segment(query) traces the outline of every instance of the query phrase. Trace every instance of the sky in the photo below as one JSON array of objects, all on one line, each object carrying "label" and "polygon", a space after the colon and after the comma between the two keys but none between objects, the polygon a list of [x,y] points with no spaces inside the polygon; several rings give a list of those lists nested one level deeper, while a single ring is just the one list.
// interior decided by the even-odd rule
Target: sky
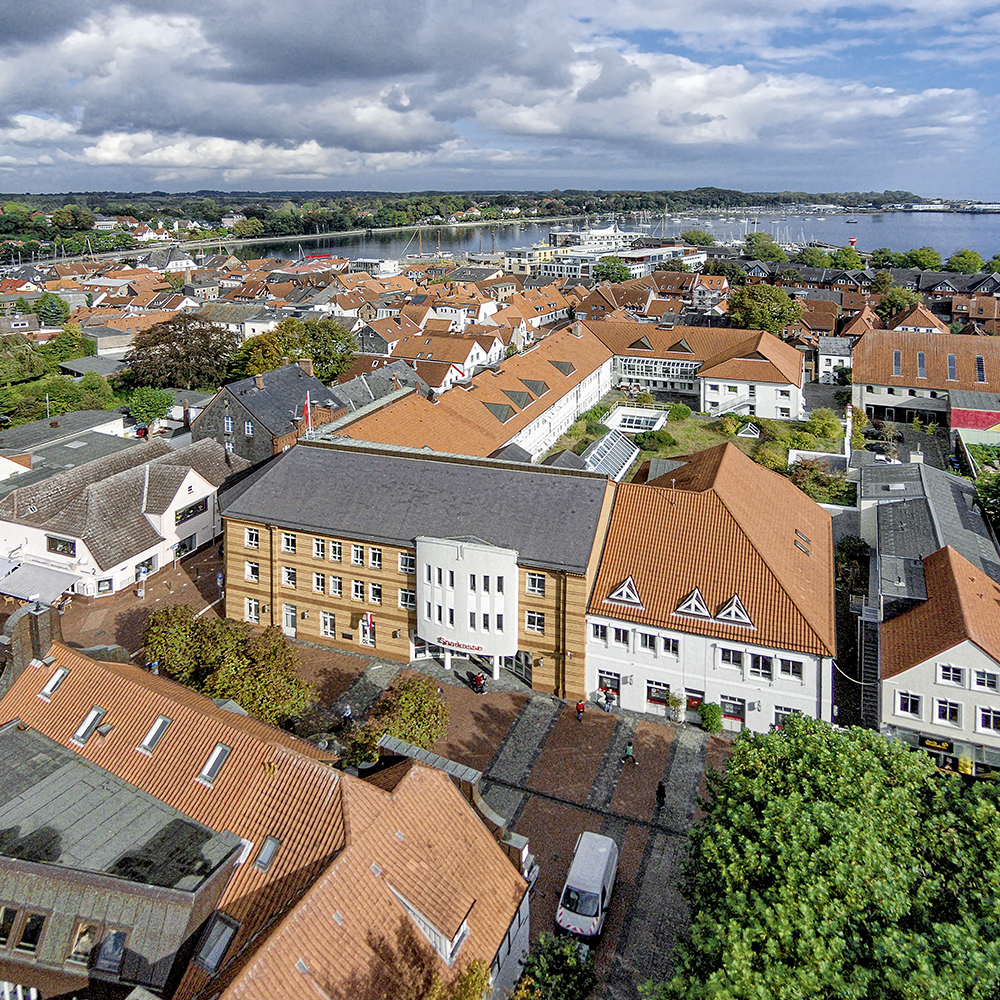
[{"label": "sky", "polygon": [[1000,201],[995,40],[1000,31],[1000,4],[962,0],[907,0],[848,6],[825,0],[216,0],[101,2],[95,0],[0,0],[0,191],[37,193],[73,190],[443,190],[662,189],[715,185],[750,191],[910,190],[926,196]]}]

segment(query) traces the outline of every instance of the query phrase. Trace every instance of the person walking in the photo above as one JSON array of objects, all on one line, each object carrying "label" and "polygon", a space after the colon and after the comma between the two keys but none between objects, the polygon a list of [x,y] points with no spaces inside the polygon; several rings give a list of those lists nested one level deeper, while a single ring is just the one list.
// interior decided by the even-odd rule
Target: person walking
[{"label": "person walking", "polygon": [[658,810],[662,810],[665,804],[665,786],[662,780],[658,782],[656,790],[656,805]]},{"label": "person walking", "polygon": [[621,762],[623,765],[630,761],[637,766],[637,761],[634,754],[633,741],[629,740],[626,746]]},{"label": "person walking", "polygon": [[576,704],[576,718],[578,722],[582,720],[584,712],[586,706],[584,701],[581,698]]},{"label": "person walking", "polygon": [[609,689],[605,691],[604,702],[604,712],[611,712],[615,702],[615,695],[613,690]]}]

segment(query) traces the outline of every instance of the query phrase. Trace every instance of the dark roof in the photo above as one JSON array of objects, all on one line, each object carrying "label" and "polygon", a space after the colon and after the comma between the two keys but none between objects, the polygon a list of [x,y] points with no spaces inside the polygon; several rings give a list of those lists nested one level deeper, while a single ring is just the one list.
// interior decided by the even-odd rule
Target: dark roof
[{"label": "dark roof", "polygon": [[545,466],[559,468],[577,469],[581,470],[586,469],[586,462],[581,457],[570,450],[565,450],[548,456],[540,463]]},{"label": "dark roof", "polygon": [[1000,394],[977,391],[952,389],[949,393],[949,401],[952,409],[976,410],[988,412],[1000,411]]},{"label": "dark roof", "polygon": [[426,395],[430,387],[405,360],[398,359],[337,385],[335,394],[352,411],[379,399],[400,388],[415,388],[421,393]]},{"label": "dark roof", "polygon": [[96,371],[97,375],[106,376],[117,373],[127,366],[122,361],[95,355],[58,362],[60,370],[71,375],[77,376]]},{"label": "dark roof", "polygon": [[297,419],[301,416],[308,392],[312,405],[331,406],[335,411],[346,406],[335,393],[314,376],[310,376],[297,364],[291,364],[262,375],[264,389],[258,389],[255,376],[225,385],[223,392],[235,396],[261,425],[278,437],[295,429]]},{"label": "dark roof", "polygon": [[607,486],[606,478],[539,468],[511,468],[502,462],[347,443],[302,442],[265,468],[219,498],[224,516],[303,530],[411,547],[416,536],[447,537],[472,534],[496,546],[518,550],[520,563],[583,574],[588,563]]},{"label": "dark roof", "polygon": [[44,445],[60,441],[80,432],[115,421],[121,422],[121,415],[116,412],[100,410],[80,410],[54,416],[50,419],[37,420],[29,423],[3,429],[0,433],[0,452],[11,453],[22,453]]}]

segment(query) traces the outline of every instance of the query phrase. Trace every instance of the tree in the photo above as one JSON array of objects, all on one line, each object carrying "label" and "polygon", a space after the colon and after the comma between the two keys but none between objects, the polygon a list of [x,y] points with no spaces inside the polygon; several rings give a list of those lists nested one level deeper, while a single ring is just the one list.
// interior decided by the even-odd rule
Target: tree
[{"label": "tree", "polygon": [[780,335],[781,331],[802,318],[803,306],[789,297],[781,288],[759,283],[735,289],[730,293],[728,304],[728,316],[733,326],[746,329],[764,329],[775,335]]},{"label": "tree", "polygon": [[543,932],[527,956],[520,981],[511,996],[511,1000],[584,1000],[596,982],[592,951],[583,959],[578,944],[572,937]]},{"label": "tree", "polygon": [[1000,253],[993,256],[984,266],[984,270],[990,273],[996,273],[1000,272]]},{"label": "tree", "polygon": [[785,252],[769,234],[762,232],[751,232],[746,235],[744,242],[745,246],[744,255],[756,260],[782,262],[789,259]]},{"label": "tree", "polygon": [[236,222],[231,228],[230,232],[235,236],[251,238],[264,235],[265,231],[265,227],[259,219],[253,218],[247,218]]},{"label": "tree", "polygon": [[704,230],[693,228],[684,230],[680,234],[680,238],[689,244],[696,246],[713,246],[717,243],[714,236]]},{"label": "tree", "polygon": [[60,327],[68,321],[71,310],[68,303],[53,293],[45,292],[32,304],[32,310],[38,317],[40,323],[47,327]]},{"label": "tree", "polygon": [[80,326],[76,323],[66,323],[60,333],[54,338],[48,341],[41,349],[55,368],[59,362],[81,357],[92,356],[96,354],[96,346],[95,342],[84,337]]},{"label": "tree", "polygon": [[985,516],[996,526],[1000,528],[1000,473],[983,473],[975,480],[975,493],[976,501]]},{"label": "tree", "polygon": [[837,543],[835,551],[835,571],[837,586],[851,593],[867,592],[868,585],[870,546],[859,536],[846,536]]},{"label": "tree", "polygon": [[721,275],[726,277],[732,288],[742,287],[747,284],[747,274],[736,262],[719,259],[707,261],[701,268],[701,273],[708,275]]},{"label": "tree", "polygon": [[179,314],[171,319],[138,332],[126,360],[129,366],[122,379],[129,386],[150,386],[158,388],[213,389],[225,382],[229,359],[239,344],[239,335],[223,327],[187,314]]},{"label": "tree", "polygon": [[140,386],[131,393],[128,402],[130,414],[137,424],[148,426],[158,419],[164,416],[173,404],[173,398],[169,392],[147,386]]},{"label": "tree", "polygon": [[334,381],[340,373],[350,367],[354,360],[357,344],[353,334],[331,318],[301,320],[289,317],[272,330],[248,339],[234,355],[230,368],[233,377],[243,377],[266,373],[280,367],[285,359],[312,358],[316,377],[327,383]]},{"label": "tree", "polygon": [[830,255],[819,248],[811,247],[806,247],[795,256],[795,263],[801,265],[810,267],[825,268],[831,266]]},{"label": "tree", "polygon": [[869,259],[871,266],[878,268],[904,268],[909,266],[906,254],[900,253],[887,248],[878,248],[869,254]]},{"label": "tree", "polygon": [[952,254],[943,264],[943,270],[967,274],[975,274],[983,271],[986,265],[980,254],[970,249],[961,249]]},{"label": "tree", "polygon": [[876,272],[871,284],[870,289],[873,294],[883,295],[891,289],[894,285],[894,280],[892,274],[887,270],[882,269]]},{"label": "tree", "polygon": [[831,266],[847,270],[858,270],[864,268],[865,262],[861,255],[854,249],[850,247],[842,247],[832,252],[830,256],[831,260]]},{"label": "tree", "polygon": [[214,698],[230,698],[249,713],[267,723],[278,724],[304,710],[314,699],[315,691],[297,677],[297,660],[293,649],[279,628],[271,627],[259,634],[246,624],[228,619],[199,618],[191,606],[178,605],[155,610],[151,615],[144,636],[144,652],[148,661],[159,661],[160,669],[176,680]]},{"label": "tree", "polygon": [[812,412],[806,424],[806,429],[817,437],[836,440],[840,437],[842,428],[833,411],[829,408],[821,407]]},{"label": "tree", "polygon": [[607,256],[601,258],[594,267],[593,276],[595,282],[609,281],[614,284],[631,280],[631,273],[622,259],[616,256]]},{"label": "tree", "polygon": [[893,316],[912,305],[923,303],[922,297],[915,291],[898,286],[894,286],[882,295],[880,302],[874,308],[875,313],[884,321],[888,321]]},{"label": "tree", "polygon": [[942,259],[940,255],[933,247],[926,247],[912,249],[907,252],[906,257],[907,266],[921,269],[922,270],[941,270],[942,266]]},{"label": "tree", "polygon": [[1000,816],[997,789],[989,782],[965,783],[961,778],[937,773],[930,756],[860,727],[837,733],[829,724],[793,714],[780,730],[739,738],[723,775],[712,775],[703,820],[695,827],[682,886],[694,919],[690,938],[676,949],[674,978],[667,986],[646,986],[644,996],[690,1000],[797,997],[914,1000],[984,1000],[994,991],[1000,972],[1000,943],[995,932],[995,899],[1000,883],[1000,854],[995,833]]}]

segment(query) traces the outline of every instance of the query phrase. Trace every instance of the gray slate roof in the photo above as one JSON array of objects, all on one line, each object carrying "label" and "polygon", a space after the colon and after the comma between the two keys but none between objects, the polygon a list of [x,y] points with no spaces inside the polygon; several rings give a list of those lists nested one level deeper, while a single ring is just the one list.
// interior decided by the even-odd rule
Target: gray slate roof
[{"label": "gray slate roof", "polygon": [[3,429],[0,433],[0,452],[9,454],[22,453],[44,445],[62,440],[80,432],[115,421],[121,422],[121,414],[113,411],[95,410],[81,410],[66,413],[20,425]]},{"label": "gray slate roof", "polygon": [[62,372],[75,376],[81,376],[89,372],[95,372],[99,375],[106,376],[117,373],[126,367],[123,361],[95,355],[74,359],[59,362],[59,367]]},{"label": "gray slate roof", "polygon": [[337,385],[336,394],[351,411],[366,405],[385,396],[399,388],[415,388],[425,396],[430,386],[403,360],[396,361]]},{"label": "gray slate roof", "polygon": [[1000,410],[1000,394],[977,391],[952,389],[949,392],[949,400],[952,409],[963,409],[985,411],[990,412]]},{"label": "gray slate roof", "polygon": [[417,535],[445,538],[472,534],[493,545],[518,550],[521,564],[584,574],[587,566],[607,483],[604,477],[545,469],[508,467],[504,463],[375,446],[303,442],[219,497],[224,516],[390,545],[412,546]]}]

